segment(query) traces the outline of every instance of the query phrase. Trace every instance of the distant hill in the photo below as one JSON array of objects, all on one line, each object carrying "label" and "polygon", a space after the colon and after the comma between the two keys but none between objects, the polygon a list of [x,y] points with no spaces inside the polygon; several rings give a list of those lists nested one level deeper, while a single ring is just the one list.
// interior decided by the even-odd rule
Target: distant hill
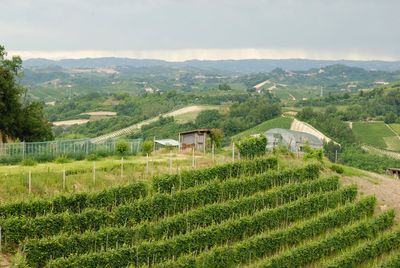
[{"label": "distant hill", "polygon": [[214,61],[206,60],[192,60],[181,62],[170,62],[162,60],[134,59],[126,58],[104,57],[106,58],[93,58],[71,59],[56,60],[40,59],[29,59],[23,62],[25,67],[59,66],[65,68],[94,68],[118,66],[144,67],[161,66],[174,68],[191,67],[205,70],[214,69],[226,72],[241,73],[246,73],[269,72],[277,68],[294,71],[302,71],[314,68],[320,68],[331,65],[339,64],[354,67],[359,67],[368,70],[372,70],[391,71],[400,70],[400,61],[373,61],[327,60],[291,59],[261,59],[239,60],[218,60]]}]

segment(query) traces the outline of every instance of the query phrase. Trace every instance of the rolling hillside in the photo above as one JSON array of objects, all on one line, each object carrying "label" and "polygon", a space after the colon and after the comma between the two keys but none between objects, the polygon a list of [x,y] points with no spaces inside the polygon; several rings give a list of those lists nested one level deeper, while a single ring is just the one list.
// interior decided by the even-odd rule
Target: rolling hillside
[{"label": "rolling hillside", "polygon": [[[400,151],[400,139],[397,134],[390,129],[385,123],[381,122],[354,122],[352,128],[354,133],[359,140],[366,145],[370,145],[377,148],[394,151]],[[397,128],[396,124],[394,127]]]},{"label": "rolling hillside", "polygon": [[274,128],[279,128],[290,129],[293,119],[294,118],[288,117],[279,117],[264,122],[252,128],[242,132],[232,137],[233,140],[238,140],[246,136],[250,136],[250,135],[263,133],[268,130]]}]

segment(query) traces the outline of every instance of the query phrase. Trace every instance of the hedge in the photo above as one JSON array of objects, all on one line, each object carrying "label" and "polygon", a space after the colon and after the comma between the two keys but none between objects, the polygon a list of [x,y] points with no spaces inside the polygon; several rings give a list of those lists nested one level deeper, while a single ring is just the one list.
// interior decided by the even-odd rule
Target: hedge
[{"label": "hedge", "polygon": [[367,243],[363,244],[360,246],[339,257],[330,263],[323,265],[323,267],[330,268],[350,268],[363,263],[369,260],[379,256],[385,253],[400,247],[400,230],[396,230],[386,234],[374,241]]},{"label": "hedge", "polygon": [[189,233],[160,241],[146,242],[133,246],[124,246],[120,248],[98,253],[92,253],[64,258],[60,258],[49,262],[50,267],[122,267],[131,264],[137,266],[145,264],[150,265],[185,254],[192,252],[198,252],[216,245],[241,239],[245,236],[249,236],[293,222],[300,219],[314,215],[318,213],[345,203],[354,199],[356,195],[357,191],[355,187],[351,186],[336,191],[324,193],[314,194],[277,208],[263,210],[255,213],[249,216],[245,216],[235,220],[230,220],[221,224],[195,230]]},{"label": "hedge", "polygon": [[196,187],[170,194],[158,193],[138,201],[132,204],[119,206],[110,212],[104,209],[90,209],[76,214],[67,212],[58,214],[50,214],[34,218],[24,217],[13,217],[5,219],[0,219],[0,225],[2,228],[3,242],[10,248],[15,247],[18,242],[28,238],[38,238],[57,234],[62,232],[71,233],[81,233],[87,230],[97,230],[103,227],[112,225],[123,226],[131,226],[146,220],[155,220],[181,212],[187,211],[194,208],[222,201],[249,195],[291,182],[314,179],[319,173],[309,166],[295,170],[279,172],[274,171],[239,180],[233,179],[221,182],[217,181],[208,184],[208,185]]},{"label": "hedge", "polygon": [[312,238],[332,229],[343,226],[367,216],[372,216],[376,203],[375,197],[366,197],[355,204],[351,203],[318,216],[304,222],[300,222],[290,227],[272,232],[267,232],[232,245],[225,245],[213,248],[195,257],[191,255],[182,257],[177,260],[160,265],[164,267],[219,267],[223,268],[228,267],[234,267],[248,263],[264,256],[273,254],[283,247],[292,247],[300,243],[304,240]]},{"label": "hedge", "polygon": [[376,237],[380,232],[390,227],[394,224],[394,220],[395,214],[393,210],[389,210],[386,212],[382,213],[379,217],[357,223],[334,233],[321,240],[311,242],[288,251],[282,254],[259,263],[258,267],[296,267],[303,266],[330,255],[356,243],[361,240],[364,239]]},{"label": "hedge", "polygon": [[58,196],[50,199],[43,199],[43,198],[26,202],[19,202],[0,205],[0,217],[20,216],[33,217],[50,213],[59,213],[67,211],[74,212],[79,212],[86,208],[97,208],[101,207],[110,209],[111,207],[120,205],[120,204],[132,202],[142,197],[146,196],[148,192],[145,183],[140,182],[122,186],[116,187],[98,192],[89,193],[82,193]]},{"label": "hedge", "polygon": [[251,196],[229,201],[224,203],[218,203],[214,204],[156,222],[142,224],[133,228],[125,227],[117,227],[101,229],[96,232],[87,232],[82,235],[76,234],[65,234],[55,237],[40,239],[31,239],[23,246],[28,263],[32,265],[37,264],[42,265],[50,258],[56,258],[73,254],[81,254],[95,251],[99,249],[109,249],[115,247],[115,245],[132,244],[145,239],[150,239],[155,240],[169,238],[178,234],[183,234],[199,227],[204,227],[237,217],[250,214],[262,209],[275,207],[308,195],[312,193],[323,191],[331,191],[337,189],[339,185],[339,181],[338,177],[334,177],[296,184],[290,184]]},{"label": "hedge", "polygon": [[154,177],[152,181],[152,187],[154,191],[159,192],[169,193],[173,191],[186,189],[215,179],[222,180],[233,177],[248,176],[264,172],[270,169],[276,168],[278,163],[277,158],[257,158],[251,161],[242,161],[198,170],[184,171],[179,174],[168,174]]}]

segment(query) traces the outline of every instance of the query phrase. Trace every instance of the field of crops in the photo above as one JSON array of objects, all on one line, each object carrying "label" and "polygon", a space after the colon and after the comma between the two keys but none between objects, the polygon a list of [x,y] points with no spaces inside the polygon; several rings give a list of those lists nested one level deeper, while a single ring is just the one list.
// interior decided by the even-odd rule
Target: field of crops
[{"label": "field of crops", "polygon": [[365,144],[375,146],[373,147],[384,149],[396,151],[400,151],[400,141],[397,137],[395,133],[394,133],[382,122],[353,122],[353,131],[356,136],[361,142]]},{"label": "field of crops", "polygon": [[374,214],[376,199],[370,195],[357,198],[357,188],[353,186],[341,186],[337,176],[320,176],[320,164],[310,164],[298,168],[280,169],[276,158],[260,158],[174,174],[161,175],[152,179],[151,183],[139,182],[93,193],[74,194],[26,202],[0,204],[1,247],[2,253],[13,254],[17,252],[22,256],[19,261],[35,267],[196,267],[234,267],[239,266],[262,267],[353,267],[367,263],[385,267],[399,267],[400,230],[395,228],[394,210],[388,210],[378,215]]}]

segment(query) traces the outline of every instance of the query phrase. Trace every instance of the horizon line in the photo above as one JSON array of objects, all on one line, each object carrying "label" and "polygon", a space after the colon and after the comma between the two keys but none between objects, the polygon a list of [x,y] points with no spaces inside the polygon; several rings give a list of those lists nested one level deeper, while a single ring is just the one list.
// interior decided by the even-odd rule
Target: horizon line
[{"label": "horizon line", "polygon": [[147,60],[162,60],[172,62],[181,62],[193,60],[206,61],[231,60],[283,60],[287,59],[298,60],[304,60],[339,61],[343,60],[354,61],[384,61],[391,62],[400,61],[400,57],[391,55],[369,54],[352,51],[348,52],[333,52],[313,50],[293,49],[266,49],[250,48],[228,49],[190,49],[143,50],[29,50],[12,50],[8,51],[8,56],[20,56],[23,60],[34,59],[62,60],[67,59],[73,59],[118,58],[123,58]]}]

